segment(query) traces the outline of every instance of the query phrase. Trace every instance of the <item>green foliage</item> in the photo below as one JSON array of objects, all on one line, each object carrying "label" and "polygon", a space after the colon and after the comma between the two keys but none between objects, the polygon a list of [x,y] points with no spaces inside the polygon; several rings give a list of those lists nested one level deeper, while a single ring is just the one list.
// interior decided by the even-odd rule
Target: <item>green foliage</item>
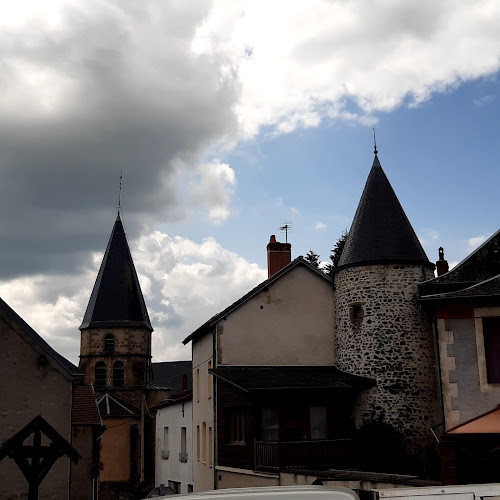
[{"label": "green foliage", "polygon": [[310,249],[306,256],[305,255],[305,260],[310,264],[317,268],[318,268],[320,263],[319,258],[321,256]]},{"label": "green foliage", "polygon": [[344,230],[331,251],[330,257],[331,263],[326,265],[323,270],[332,277],[335,269],[338,265],[348,234],[347,230]]}]

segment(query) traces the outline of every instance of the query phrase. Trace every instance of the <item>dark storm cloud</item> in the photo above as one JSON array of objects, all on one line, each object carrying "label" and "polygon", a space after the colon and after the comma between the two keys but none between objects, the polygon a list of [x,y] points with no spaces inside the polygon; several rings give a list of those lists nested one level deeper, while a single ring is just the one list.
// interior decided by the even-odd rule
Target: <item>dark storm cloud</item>
[{"label": "dark storm cloud", "polygon": [[205,2],[188,2],[169,11],[166,3],[141,2],[140,11],[135,3],[90,2],[83,7],[60,11],[61,21],[58,27],[34,20],[0,35],[0,136],[0,239],[0,277],[31,273],[71,270],[89,249],[102,250],[112,225],[117,204],[119,175],[123,171],[123,200],[129,232],[152,218],[176,220],[184,217],[184,210],[176,195],[178,170],[173,159],[181,158],[183,166],[196,167],[205,146],[229,131],[236,121],[231,109],[239,93],[235,74],[224,62],[213,57],[195,55],[190,49],[192,37],[209,9]]}]

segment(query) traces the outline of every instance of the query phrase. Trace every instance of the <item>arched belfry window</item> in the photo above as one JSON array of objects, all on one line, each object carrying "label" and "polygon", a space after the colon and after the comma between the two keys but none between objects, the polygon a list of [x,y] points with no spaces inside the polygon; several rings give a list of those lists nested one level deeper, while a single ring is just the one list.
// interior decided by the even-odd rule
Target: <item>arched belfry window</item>
[{"label": "arched belfry window", "polygon": [[124,385],[124,363],[121,361],[116,361],[113,366],[113,387],[123,387]]},{"label": "arched belfry window", "polygon": [[105,337],[104,344],[104,353],[107,355],[114,354],[115,346],[115,340],[113,335],[108,333]]},{"label": "arched belfry window", "polygon": [[95,366],[95,375],[94,382],[95,386],[97,386],[101,387],[106,386],[106,364],[102,361],[98,361]]}]

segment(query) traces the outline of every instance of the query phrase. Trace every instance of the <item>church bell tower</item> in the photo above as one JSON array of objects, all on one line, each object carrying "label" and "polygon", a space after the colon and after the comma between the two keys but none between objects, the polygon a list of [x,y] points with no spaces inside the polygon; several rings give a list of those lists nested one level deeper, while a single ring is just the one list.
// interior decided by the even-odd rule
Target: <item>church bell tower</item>
[{"label": "church bell tower", "polygon": [[90,299],[80,328],[81,334],[80,368],[85,374],[85,382],[93,384],[97,394],[106,392],[115,393],[133,403],[144,389],[151,377],[151,333],[153,332],[119,212],[118,213]]}]

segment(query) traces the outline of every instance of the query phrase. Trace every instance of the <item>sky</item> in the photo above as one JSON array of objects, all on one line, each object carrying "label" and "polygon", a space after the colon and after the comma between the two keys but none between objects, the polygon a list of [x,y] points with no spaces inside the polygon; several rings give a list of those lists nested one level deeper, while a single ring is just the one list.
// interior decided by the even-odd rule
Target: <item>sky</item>
[{"label": "sky", "polygon": [[118,209],[119,183],[122,174],[121,214],[153,326],[153,361],[190,359],[190,347],[181,342],[200,325],[267,278],[266,246],[272,233],[282,242],[281,221],[291,221],[292,258],[314,250],[324,262],[341,233],[349,228],[373,160],[373,131],[375,127],[379,160],[431,262],[437,259],[439,245],[453,266],[500,228],[498,189],[500,182],[500,3],[496,0],[309,0],[190,0],[0,1],[0,296],[61,354],[78,364],[80,326]]}]

